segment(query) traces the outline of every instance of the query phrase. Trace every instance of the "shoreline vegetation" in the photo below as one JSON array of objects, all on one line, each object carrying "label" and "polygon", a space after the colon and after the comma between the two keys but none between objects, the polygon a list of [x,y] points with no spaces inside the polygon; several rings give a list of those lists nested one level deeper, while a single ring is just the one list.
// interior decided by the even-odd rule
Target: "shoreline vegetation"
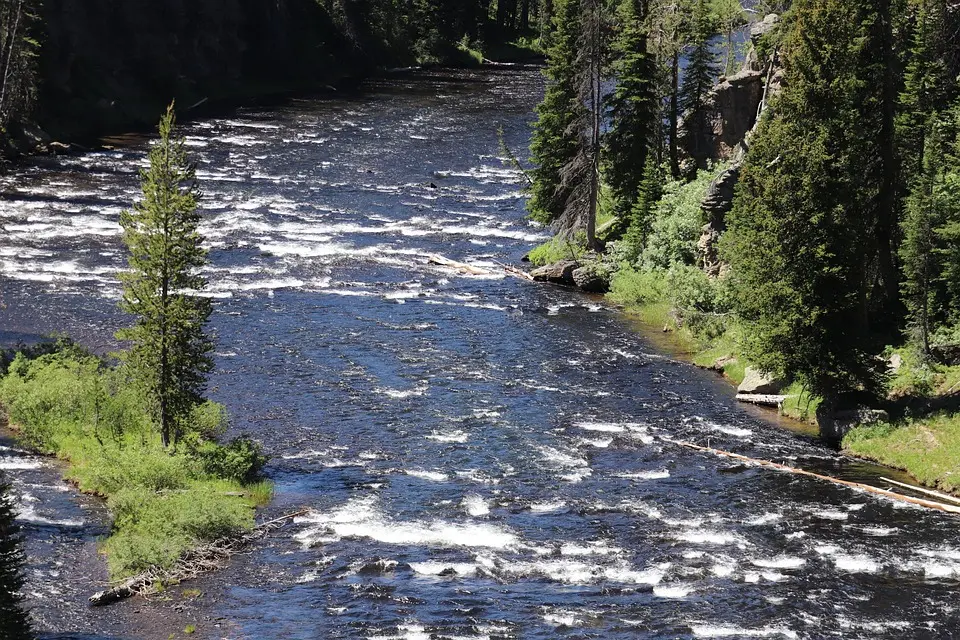
[{"label": "shoreline vegetation", "polygon": [[140,170],[142,197],[119,217],[128,254],[128,269],[118,274],[123,292],[118,307],[132,318],[132,325],[116,333],[127,348],[107,359],[93,355],[67,338],[6,355],[0,362],[0,405],[21,442],[35,450],[66,461],[66,478],[84,492],[103,497],[113,518],[110,535],[100,546],[115,581],[148,571],[170,569],[196,548],[250,532],[255,527],[254,510],[270,501],[273,486],[260,476],[267,461],[260,444],[244,435],[220,444],[228,426],[226,407],[206,399],[207,377],[213,368],[213,340],[206,330],[213,304],[202,294],[207,284],[200,271],[208,259],[199,230],[199,183],[183,137],[176,135],[173,103],[160,120],[157,140],[150,148],[148,165]]},{"label": "shoreline vegetation", "polygon": [[[815,425],[822,439],[849,454],[906,471],[925,486],[960,492],[960,165],[960,56],[950,40],[960,31],[960,8],[943,0],[855,3],[838,0],[763,1],[749,15],[739,3],[720,0],[622,0],[613,8],[596,0],[557,0],[547,55],[547,88],[531,143],[529,217],[554,231],[555,238],[529,252],[533,278],[603,294],[650,326],[663,328],[696,365],[718,371],[739,386],[738,399],[776,406],[783,415]],[[741,50],[734,31],[750,33]]]}]

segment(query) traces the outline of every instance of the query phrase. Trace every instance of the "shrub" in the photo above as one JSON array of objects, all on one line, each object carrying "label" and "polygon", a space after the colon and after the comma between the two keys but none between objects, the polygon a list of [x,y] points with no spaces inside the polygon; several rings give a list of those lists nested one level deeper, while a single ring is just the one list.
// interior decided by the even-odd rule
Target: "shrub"
[{"label": "shrub", "polygon": [[579,260],[585,251],[584,245],[576,240],[565,239],[559,237],[555,237],[545,243],[535,248],[529,252],[528,257],[531,263],[536,266],[542,266],[565,260]]},{"label": "shrub", "polygon": [[646,304],[661,301],[666,297],[666,283],[662,273],[654,271],[641,271],[631,267],[625,267],[616,273],[611,282],[611,289],[608,297],[617,304],[630,305]]},{"label": "shrub", "polygon": [[725,167],[721,166],[714,170],[699,172],[694,180],[688,183],[676,181],[665,184],[662,198],[654,207],[652,224],[646,247],[641,258],[641,265],[647,269],[668,269],[675,264],[695,264],[696,246],[704,223],[701,207],[702,201],[711,182]]},{"label": "shrub", "polygon": [[245,483],[250,482],[257,478],[267,462],[267,457],[263,454],[261,445],[245,436],[241,436],[224,445],[208,441],[197,444],[193,449],[192,454],[195,459],[199,461],[204,473],[214,477],[227,479]]}]

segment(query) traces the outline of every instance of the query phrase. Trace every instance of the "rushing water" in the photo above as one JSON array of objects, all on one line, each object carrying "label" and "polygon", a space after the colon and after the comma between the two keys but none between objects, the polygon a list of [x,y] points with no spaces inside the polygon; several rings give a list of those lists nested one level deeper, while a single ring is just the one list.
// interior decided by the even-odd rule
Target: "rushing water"
[{"label": "rushing water", "polygon": [[[103,576],[93,540],[104,532],[102,507],[64,490],[51,463],[0,449],[0,466],[15,477],[28,537],[30,603],[43,631],[160,638],[196,620],[199,636],[235,638],[847,638],[947,638],[960,631],[956,592],[960,579],[959,520],[806,478],[741,465],[677,447],[664,438],[684,439],[854,478],[874,472],[745,414],[715,377],[653,352],[622,315],[592,297],[499,275],[476,276],[429,264],[432,253],[492,269],[516,261],[545,234],[526,222],[517,174],[498,161],[497,126],[515,149],[523,148],[542,84],[535,69],[511,68],[473,73],[439,73],[371,83],[358,95],[293,103],[184,127],[201,165],[218,349],[212,396],[231,407],[234,431],[255,434],[270,451],[277,498],[270,514],[308,507],[310,513],[227,570],[194,583],[205,598],[127,603],[109,610],[87,611],[82,600]],[[7,231],[0,248],[6,338],[14,341],[64,329],[96,349],[108,350],[118,325],[116,272],[123,264],[117,215],[134,197],[145,141],[117,150],[39,161],[6,178],[0,218]]]}]

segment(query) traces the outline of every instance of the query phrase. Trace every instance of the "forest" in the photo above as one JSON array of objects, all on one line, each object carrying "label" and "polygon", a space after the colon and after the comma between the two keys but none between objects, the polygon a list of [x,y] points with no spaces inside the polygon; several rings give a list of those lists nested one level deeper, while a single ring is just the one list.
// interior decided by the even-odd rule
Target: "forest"
[{"label": "forest", "polygon": [[[263,96],[278,96],[354,82],[377,70],[420,64],[478,64],[484,60],[534,54],[540,23],[548,19],[551,4],[528,0],[462,2],[454,0],[281,0],[273,3],[256,0],[166,0],[162,2],[106,0],[79,3],[71,0],[3,0],[0,4],[0,127],[14,135],[31,123],[55,139],[79,139],[151,127],[169,100],[177,99],[183,109],[199,103],[233,104]],[[28,126],[26,148],[39,133]]]},{"label": "forest", "polygon": [[549,45],[548,88],[534,133],[530,215],[557,231],[557,238],[529,256],[539,264],[574,258],[581,287],[606,290],[620,303],[660,310],[656,320],[681,327],[705,362],[742,380],[747,366],[776,381],[795,415],[819,419],[822,434],[839,439],[846,431],[832,432],[836,417],[879,407],[910,416],[944,404],[955,385],[960,318],[960,6],[944,0],[875,1],[801,0],[791,3],[760,3],[749,10],[718,0],[605,2],[577,0],[558,3]]}]

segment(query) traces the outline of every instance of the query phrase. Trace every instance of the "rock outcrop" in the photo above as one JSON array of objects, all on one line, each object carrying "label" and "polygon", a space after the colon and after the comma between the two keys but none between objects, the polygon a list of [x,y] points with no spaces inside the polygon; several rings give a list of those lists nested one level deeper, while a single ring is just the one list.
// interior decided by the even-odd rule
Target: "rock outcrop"
[{"label": "rock outcrop", "polygon": [[752,367],[747,367],[745,371],[745,376],[743,381],[738,388],[738,394],[763,395],[777,394],[782,390],[783,384],[774,377],[764,373]]},{"label": "rock outcrop", "polygon": [[608,293],[610,286],[609,279],[606,274],[602,273],[588,265],[577,269],[573,271],[572,277],[576,286],[583,291],[591,293]]},{"label": "rock outcrop", "polygon": [[573,276],[575,270],[579,269],[579,264],[571,260],[565,260],[541,267],[534,270],[530,273],[534,280],[541,282],[546,282],[570,286],[577,286]]}]

